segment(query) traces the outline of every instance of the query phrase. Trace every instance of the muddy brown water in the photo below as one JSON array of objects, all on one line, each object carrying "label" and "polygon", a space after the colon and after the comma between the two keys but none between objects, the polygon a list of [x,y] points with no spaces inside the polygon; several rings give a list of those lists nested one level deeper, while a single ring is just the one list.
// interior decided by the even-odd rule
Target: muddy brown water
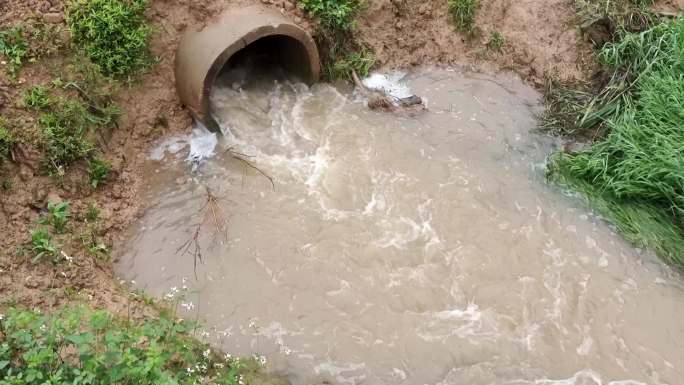
[{"label": "muddy brown water", "polygon": [[[235,355],[264,355],[267,369],[286,374],[294,384],[532,384],[585,385],[684,384],[684,287],[682,278],[649,254],[633,248],[575,199],[545,184],[542,165],[557,143],[533,132],[540,95],[514,78],[439,69],[424,69],[408,75],[405,81],[414,92],[427,98],[430,111],[414,117],[368,111],[360,97],[324,84],[309,87],[279,78],[232,73],[223,78],[212,96],[213,110],[225,133],[208,159],[189,167],[187,142],[192,141],[193,151],[206,154],[215,137],[196,131],[191,138],[169,138],[153,152],[147,169],[149,210],[132,229],[117,265],[118,274],[161,298],[188,289],[178,305],[184,317],[201,319],[205,324],[204,338]],[[206,202],[207,186],[219,200],[217,206],[228,221],[226,233],[216,234],[210,219],[199,236],[203,259],[194,272],[192,255],[176,252],[192,236]],[[225,152],[226,148],[249,156],[252,163],[274,179],[275,190],[266,178]]]}]

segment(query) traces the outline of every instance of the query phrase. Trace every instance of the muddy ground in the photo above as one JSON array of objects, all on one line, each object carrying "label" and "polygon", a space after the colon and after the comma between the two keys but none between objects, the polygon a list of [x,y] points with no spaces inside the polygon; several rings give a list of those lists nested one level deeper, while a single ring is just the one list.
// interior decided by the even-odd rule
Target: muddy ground
[{"label": "muddy ground", "polygon": [[[91,256],[84,251],[78,234],[94,226],[79,219],[93,201],[101,208],[102,214],[95,230],[107,245],[115,244],[127,226],[141,213],[145,203],[137,199],[142,180],[141,166],[152,143],[165,135],[189,130],[192,123],[190,115],[180,104],[175,93],[173,67],[175,49],[184,30],[203,25],[225,8],[243,6],[257,2],[281,9],[304,27],[313,31],[315,26],[298,7],[288,1],[152,0],[148,15],[155,28],[151,49],[160,62],[116,93],[115,102],[125,111],[117,128],[100,140],[104,156],[113,166],[112,176],[103,188],[93,189],[83,185],[87,178],[85,165],[77,165],[61,178],[44,176],[37,165],[42,153],[31,146],[31,131],[37,119],[18,106],[23,90],[32,85],[50,82],[56,69],[64,65],[65,56],[59,53],[39,62],[25,66],[14,83],[0,70],[0,114],[17,119],[22,124],[14,129],[23,142],[15,153],[15,161],[4,165],[0,175],[12,188],[0,190],[0,298],[5,302],[50,308],[75,299],[86,299],[96,306],[119,312],[145,308],[114,278],[111,259]],[[581,35],[572,0],[483,0],[477,16],[478,35],[468,38],[459,33],[448,23],[446,1],[390,0],[372,0],[359,17],[355,36],[376,54],[379,69],[390,69],[429,64],[464,65],[487,71],[513,71],[540,88],[548,78],[569,81],[588,79],[595,67],[590,43]],[[69,200],[74,214],[71,237],[62,241],[64,251],[75,259],[70,263],[30,263],[30,257],[17,251],[30,240],[30,232],[49,200]],[[33,19],[63,26],[63,2],[55,0],[0,0],[0,29]],[[486,44],[492,31],[500,32],[506,40],[501,53],[488,50]],[[664,12],[675,12],[684,7],[684,0],[659,2],[658,9]],[[67,34],[59,37],[67,44]]]}]

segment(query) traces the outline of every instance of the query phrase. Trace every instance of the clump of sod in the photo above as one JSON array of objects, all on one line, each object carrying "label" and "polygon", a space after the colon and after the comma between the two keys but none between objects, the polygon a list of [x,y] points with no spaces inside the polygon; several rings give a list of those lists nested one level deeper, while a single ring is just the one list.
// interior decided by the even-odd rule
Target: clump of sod
[{"label": "clump of sod", "polygon": [[100,66],[102,73],[108,76],[125,77],[145,67],[151,62],[148,47],[151,29],[147,23],[144,13],[148,6],[148,0],[70,0],[67,9],[67,21],[75,43],[82,48],[91,61]]},{"label": "clump of sod", "polygon": [[639,245],[651,248],[672,264],[684,267],[684,16],[639,33],[626,33],[619,42],[606,44],[599,54],[600,62],[612,72],[612,77],[602,92],[591,101],[590,108],[583,119],[592,119],[597,123],[602,122],[609,132],[605,138],[586,149],[575,153],[558,153],[551,159],[548,170],[552,179],[587,196],[606,217],[630,240]]}]

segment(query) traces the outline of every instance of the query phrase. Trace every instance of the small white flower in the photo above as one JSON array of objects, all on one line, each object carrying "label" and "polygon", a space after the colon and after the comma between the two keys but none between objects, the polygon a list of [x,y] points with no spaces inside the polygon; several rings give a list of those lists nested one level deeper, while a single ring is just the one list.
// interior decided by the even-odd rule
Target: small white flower
[{"label": "small white flower", "polygon": [[211,350],[210,352],[210,349],[207,349],[207,350],[203,352],[203,354],[204,358],[208,358],[210,354]]},{"label": "small white flower", "polygon": [[47,330],[46,324],[45,326],[44,324],[40,326],[40,330],[44,332],[45,331]]},{"label": "small white flower", "polygon": [[228,361],[232,359],[232,355],[230,353],[226,353],[225,356],[224,355],[226,361]]},{"label": "small white flower", "polygon": [[191,302],[187,302],[189,303],[182,303],[181,306],[188,311],[194,309],[195,305]]},{"label": "small white flower", "polygon": [[188,374],[192,374],[194,373],[194,369],[190,367],[186,368],[186,370]]},{"label": "small white flower", "polygon": [[4,314],[0,314],[0,321],[4,320],[4,316],[5,318]]},{"label": "small white flower", "polygon": [[214,366],[215,368],[219,368],[220,369],[224,368],[224,365],[221,363],[215,363]]},{"label": "small white flower", "polygon": [[200,331],[200,336],[204,338],[209,337],[210,335],[210,333],[206,331],[202,331],[201,333]]}]

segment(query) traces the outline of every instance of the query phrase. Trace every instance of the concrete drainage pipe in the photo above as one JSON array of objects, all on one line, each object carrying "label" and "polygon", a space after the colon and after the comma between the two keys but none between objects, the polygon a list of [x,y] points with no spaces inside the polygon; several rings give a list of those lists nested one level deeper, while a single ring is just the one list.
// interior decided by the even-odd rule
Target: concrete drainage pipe
[{"label": "concrete drainage pipe", "polygon": [[176,86],[181,102],[189,108],[195,117],[211,128],[217,128],[209,112],[209,100],[212,86],[218,75],[234,55],[245,49],[257,49],[271,56],[287,70],[298,75],[305,81],[314,82],[318,79],[320,72],[319,54],[314,41],[307,32],[276,10],[259,5],[227,11],[201,30],[190,30],[183,36],[176,54],[175,70]]}]

